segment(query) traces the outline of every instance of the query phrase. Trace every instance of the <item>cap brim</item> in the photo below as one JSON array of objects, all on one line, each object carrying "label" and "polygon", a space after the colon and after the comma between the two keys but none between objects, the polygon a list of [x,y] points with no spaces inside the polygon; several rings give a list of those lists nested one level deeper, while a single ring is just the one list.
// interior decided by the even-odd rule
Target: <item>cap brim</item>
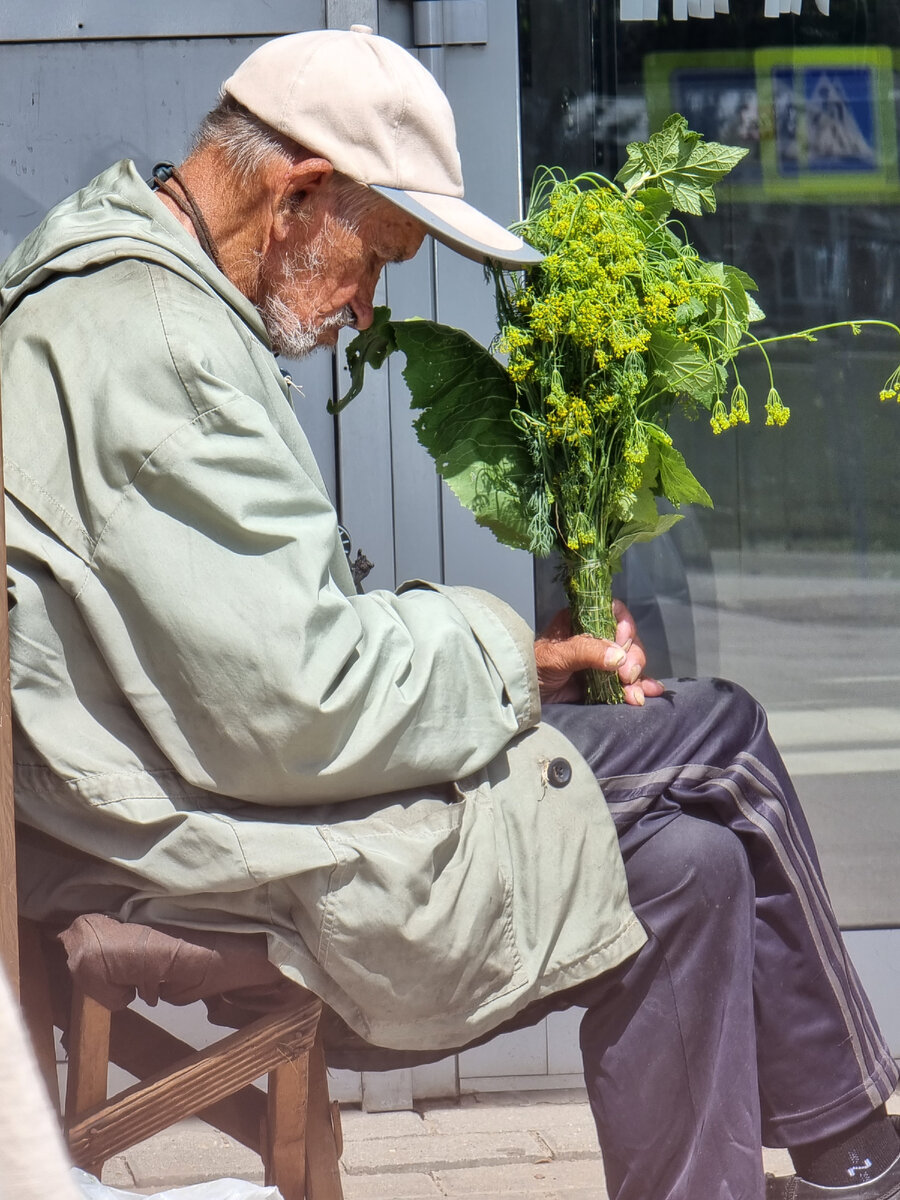
[{"label": "cap brim", "polygon": [[542,261],[543,255],[514,234],[459,198],[436,194],[408,191],[378,185],[370,184],[371,189],[419,220],[425,225],[435,238],[466,257],[482,263],[490,260],[512,269],[533,266]]}]

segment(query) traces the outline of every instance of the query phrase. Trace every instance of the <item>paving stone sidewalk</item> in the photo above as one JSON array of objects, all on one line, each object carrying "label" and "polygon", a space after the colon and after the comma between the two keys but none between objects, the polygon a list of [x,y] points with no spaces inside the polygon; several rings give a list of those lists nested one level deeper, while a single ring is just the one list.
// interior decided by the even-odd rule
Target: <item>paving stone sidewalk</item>
[{"label": "paving stone sidewalk", "polygon": [[[591,1116],[583,1090],[483,1094],[446,1102],[424,1102],[413,1112],[367,1114],[351,1107],[342,1111],[344,1146],[342,1165],[345,1200],[438,1200],[442,1198],[548,1200],[608,1200]],[[232,1140],[195,1119],[151,1139],[108,1162],[103,1179],[109,1186],[146,1195],[202,1180],[232,1177],[262,1183],[262,1172],[259,1157]],[[774,1151],[766,1157],[766,1168],[780,1173],[790,1171],[788,1155]],[[895,1108],[900,1112],[900,1097],[895,1097]]]}]

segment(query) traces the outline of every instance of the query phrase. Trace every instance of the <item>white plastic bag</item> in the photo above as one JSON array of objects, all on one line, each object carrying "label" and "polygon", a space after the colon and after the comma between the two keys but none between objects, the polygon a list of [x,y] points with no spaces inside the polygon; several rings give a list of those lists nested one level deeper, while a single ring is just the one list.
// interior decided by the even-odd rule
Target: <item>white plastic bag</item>
[{"label": "white plastic bag", "polygon": [[265,1187],[234,1179],[221,1179],[167,1190],[149,1197],[108,1187],[89,1174],[77,1168],[72,1168],[72,1175],[85,1200],[282,1200],[281,1194],[276,1187]]}]

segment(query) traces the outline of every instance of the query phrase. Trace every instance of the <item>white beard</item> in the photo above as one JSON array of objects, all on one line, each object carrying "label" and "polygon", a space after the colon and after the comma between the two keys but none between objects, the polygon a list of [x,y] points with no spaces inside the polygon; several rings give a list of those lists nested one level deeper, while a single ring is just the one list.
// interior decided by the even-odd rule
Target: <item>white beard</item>
[{"label": "white beard", "polygon": [[275,353],[293,359],[303,358],[318,347],[321,335],[328,330],[354,325],[355,315],[349,306],[315,323],[304,322],[297,317],[286,303],[276,294],[269,294],[259,309]]},{"label": "white beard", "polygon": [[318,347],[322,334],[332,329],[352,326],[355,322],[355,314],[349,305],[338,312],[316,321],[305,321],[297,317],[289,305],[281,297],[287,290],[286,284],[294,284],[298,275],[313,277],[321,269],[334,245],[337,236],[343,229],[355,231],[355,226],[342,218],[326,215],[318,235],[306,246],[296,251],[283,265],[281,279],[271,287],[263,302],[258,307],[275,353],[294,359],[304,358]]}]

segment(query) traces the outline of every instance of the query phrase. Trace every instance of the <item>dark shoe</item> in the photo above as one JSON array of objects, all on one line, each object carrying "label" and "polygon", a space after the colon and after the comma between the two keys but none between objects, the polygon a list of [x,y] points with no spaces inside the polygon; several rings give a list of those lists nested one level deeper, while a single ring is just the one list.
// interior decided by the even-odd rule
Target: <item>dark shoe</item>
[{"label": "dark shoe", "polygon": [[[766,1200],[900,1200],[900,1155],[892,1165],[878,1177],[868,1182],[843,1187],[827,1188],[812,1184],[796,1176],[784,1177],[766,1176]],[[891,1120],[900,1134],[900,1118],[892,1115]]]}]

